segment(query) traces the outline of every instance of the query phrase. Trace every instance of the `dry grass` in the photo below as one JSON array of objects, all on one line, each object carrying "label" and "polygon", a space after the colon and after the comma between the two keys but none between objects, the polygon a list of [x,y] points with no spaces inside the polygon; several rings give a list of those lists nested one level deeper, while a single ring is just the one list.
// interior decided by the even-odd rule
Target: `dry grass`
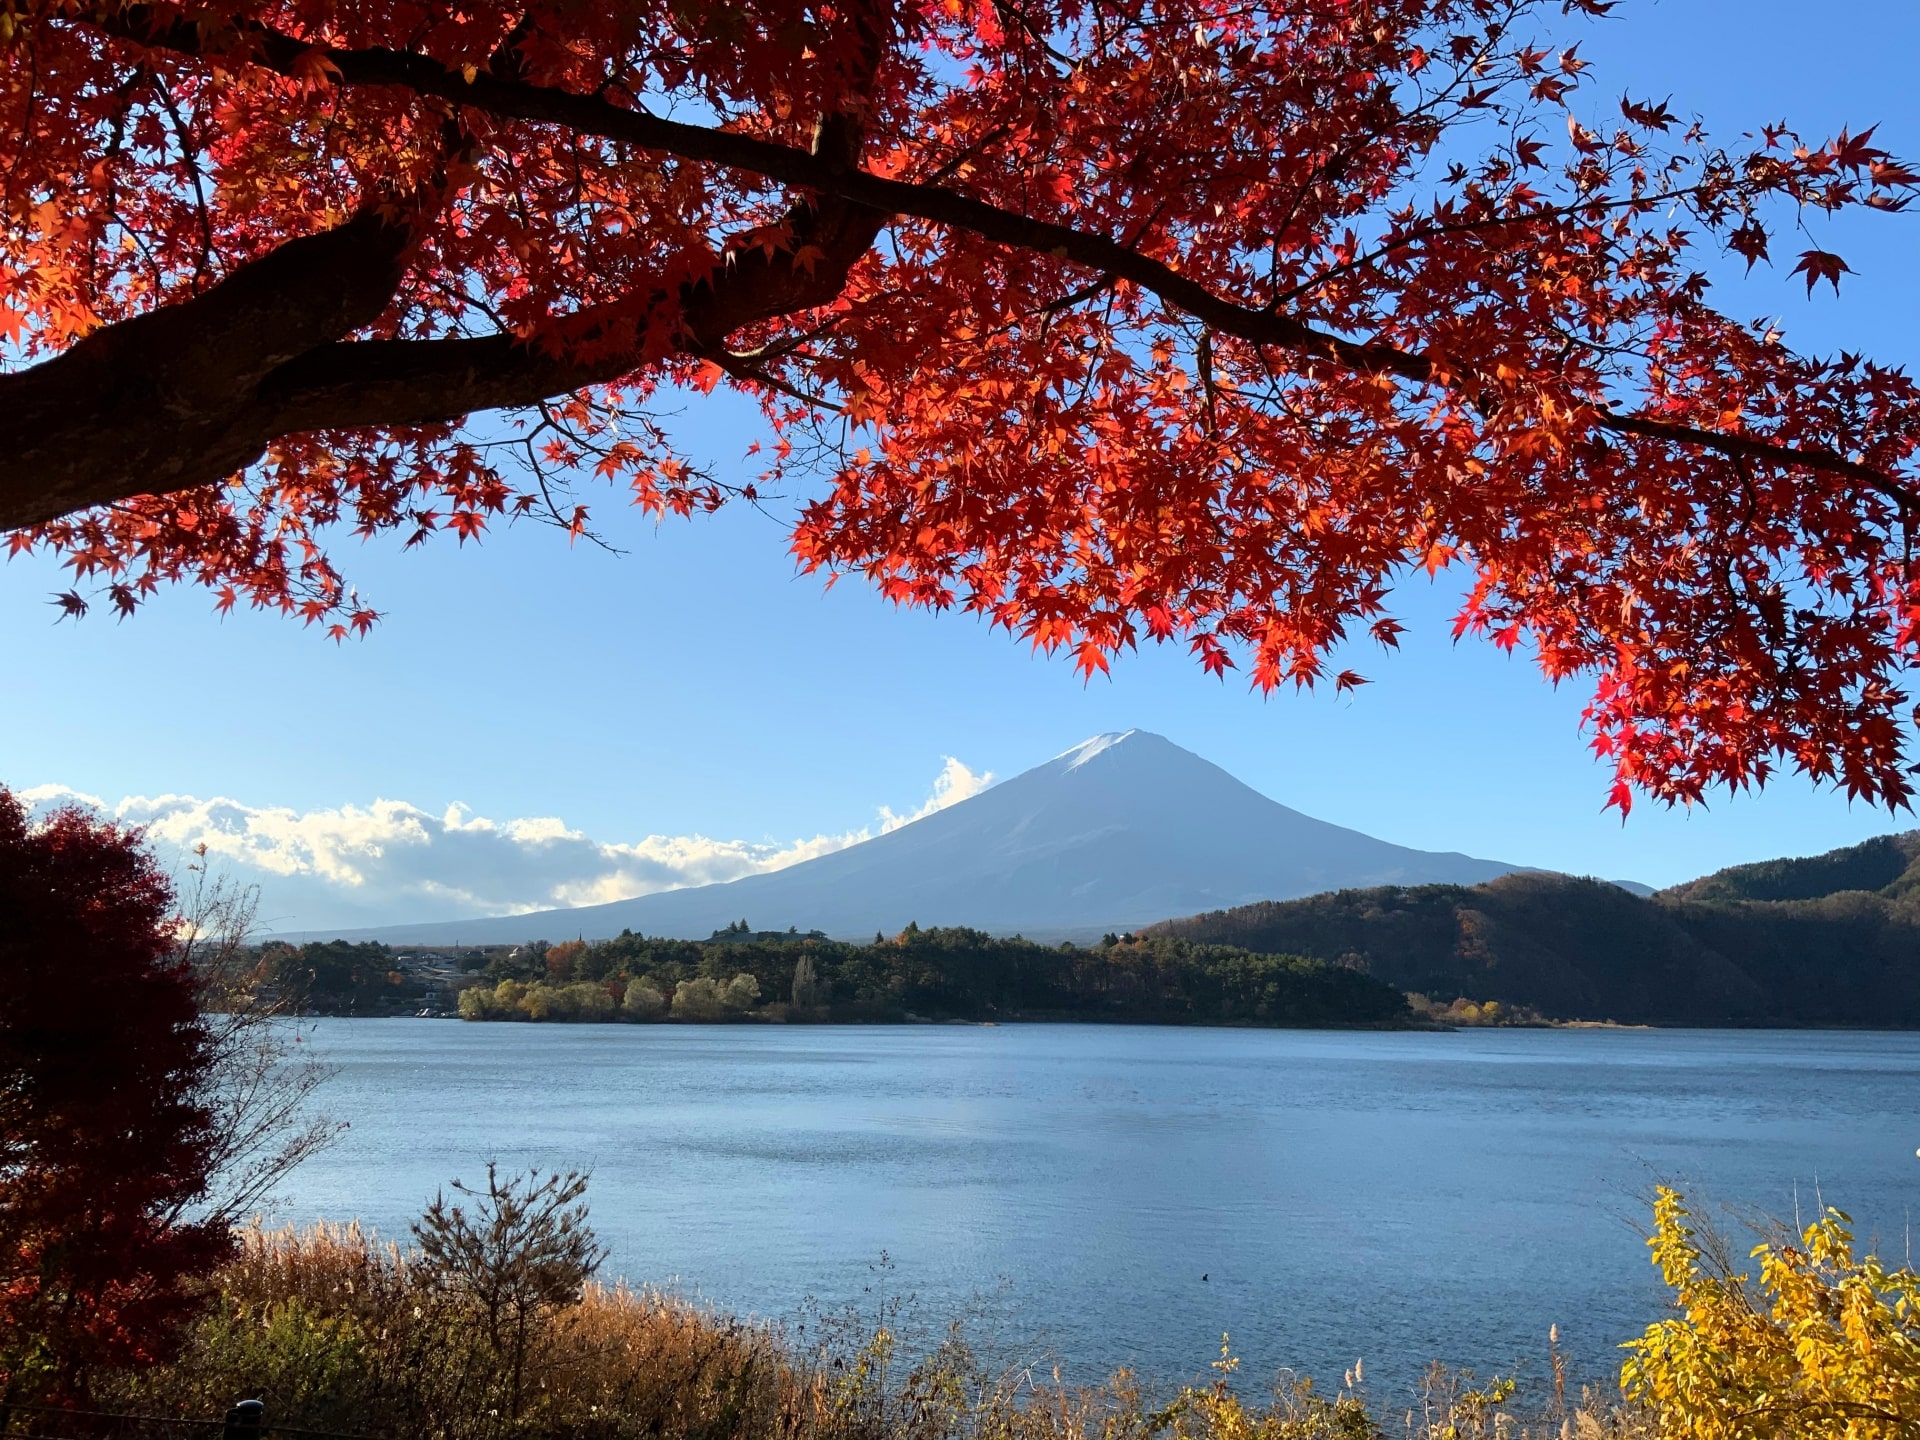
[{"label": "dry grass", "polygon": [[507,1358],[465,1297],[411,1255],[348,1226],[248,1233],[240,1256],[217,1279],[208,1309],[174,1364],[107,1382],[101,1396],[150,1413],[217,1414],[242,1393],[264,1398],[272,1425],[412,1440],[938,1440],[1502,1440],[1637,1440],[1648,1433],[1637,1418],[1599,1396],[1542,1395],[1530,1408],[1505,1385],[1476,1389],[1441,1371],[1431,1373],[1417,1408],[1385,1417],[1370,1408],[1356,1377],[1331,1393],[1288,1379],[1257,1401],[1240,1395],[1233,1361],[1223,1356],[1214,1384],[1153,1398],[1126,1372],[1092,1388],[984,1363],[958,1332],[912,1356],[887,1322],[828,1324],[802,1341],[774,1326],[744,1323],[650,1291],[588,1286],[574,1302],[542,1312],[526,1346],[517,1407]]}]

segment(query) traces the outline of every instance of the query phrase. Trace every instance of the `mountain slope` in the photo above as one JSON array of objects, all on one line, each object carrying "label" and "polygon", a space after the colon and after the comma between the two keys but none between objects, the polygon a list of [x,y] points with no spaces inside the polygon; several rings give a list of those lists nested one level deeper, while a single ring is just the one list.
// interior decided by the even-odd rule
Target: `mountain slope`
[{"label": "mountain slope", "polygon": [[1688,931],[1663,907],[1603,881],[1527,872],[1473,887],[1451,885],[1353,890],[1196,916],[1149,929],[1191,941],[1358,963],[1377,978],[1446,1003],[1458,997],[1529,1007],[1550,1018],[1648,1022],[1694,1020],[1716,1023],[1761,1018],[1769,1007],[1763,988]]},{"label": "mountain slope", "polygon": [[1778,859],[1731,867],[1660,892],[1661,898],[1674,901],[1723,902],[1751,901],[1772,902],[1814,900],[1845,892],[1868,891],[1892,895],[1913,889],[1920,880],[1920,830],[1881,837],[1811,857]]},{"label": "mountain slope", "polygon": [[698,939],[740,918],[761,929],[819,929],[835,937],[865,938],[916,922],[1052,938],[1093,936],[1203,909],[1313,893],[1343,886],[1485,881],[1515,868],[1504,863],[1404,848],[1300,814],[1263,796],[1218,767],[1158,736],[1138,730],[1097,737],[961,803],[863,843],[771,874],[596,906],[466,922],[388,927],[354,934],[400,944],[516,943],[539,938],[605,938],[624,930]]},{"label": "mountain slope", "polygon": [[1920,1026],[1920,868],[1906,860],[1920,836],[1886,837],[1822,856],[1738,866],[1643,899],[1604,883],[1539,873],[1512,874],[1483,885],[1354,890],[1199,915],[1150,929],[1187,940],[1363,964],[1375,977],[1446,1003],[1458,998],[1527,1006],[1555,1019],[1680,1024]]}]

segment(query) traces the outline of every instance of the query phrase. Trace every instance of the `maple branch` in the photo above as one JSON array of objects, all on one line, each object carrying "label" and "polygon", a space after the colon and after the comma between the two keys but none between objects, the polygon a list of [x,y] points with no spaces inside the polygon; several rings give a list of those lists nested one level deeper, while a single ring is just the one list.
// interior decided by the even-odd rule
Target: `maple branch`
[{"label": "maple branch", "polygon": [[[397,206],[370,205],[336,229],[289,241],[187,300],[99,329],[60,355],[0,379],[0,530],[26,528],[84,508],[223,480],[252,464],[280,436],[316,430],[449,423],[477,410],[519,408],[630,374],[660,354],[647,352],[648,316],[662,319],[675,348],[699,355],[722,349],[728,333],[762,321],[826,305],[841,293],[852,265],[873,245],[886,216],[836,197],[797,201],[785,217],[789,243],[771,251],[758,244],[727,253],[705,278],[648,292],[638,323],[627,305],[608,304],[565,317],[579,339],[604,342],[591,360],[532,344],[508,333],[415,340],[345,338],[377,322],[400,287],[420,214],[445,202],[444,176]],[[818,125],[812,155],[828,165],[857,165],[865,132],[860,116],[834,113]],[[849,80],[857,89],[870,84],[881,50],[869,21]]]},{"label": "maple branch", "polygon": [[182,165],[192,183],[196,218],[199,234],[199,247],[195,262],[194,291],[198,292],[205,283],[212,266],[214,241],[205,182],[188,126],[171,94],[157,76],[149,75],[149,82],[163,111],[167,115],[179,145]]},{"label": "maple branch", "polygon": [[[583,340],[623,333],[635,337],[585,360],[502,333],[417,340],[344,338],[376,321],[400,283],[409,227],[382,222],[371,209],[339,229],[290,241],[191,299],[97,331],[61,355],[0,380],[0,529],[26,528],[90,506],[222,480],[252,463],[279,436],[316,430],[449,423],[477,410],[519,408],[630,374],[646,362],[647,315],[660,317],[689,353],[708,354],[735,329],[826,304],[840,293],[851,265],[871,246],[884,217],[840,202],[798,205],[788,216],[792,247],[769,254],[759,246],[729,255],[699,282],[651,291],[641,320],[614,304],[568,317]],[[843,147],[849,143],[844,124],[828,123],[819,143]],[[811,266],[794,263],[802,247],[818,252]]]},{"label": "maple branch", "polygon": [[842,407],[828,396],[804,390],[785,380],[758,367],[749,356],[735,353],[722,346],[696,352],[739,382],[772,390],[826,413],[841,413]]},{"label": "maple branch", "polygon": [[[341,84],[393,85],[509,119],[549,124],[698,162],[726,166],[834,197],[882,214],[902,215],[970,232],[988,241],[1069,260],[1102,276],[1128,280],[1212,328],[1255,345],[1273,345],[1350,370],[1457,389],[1472,376],[1453,376],[1426,356],[1381,343],[1346,340],[1271,309],[1244,306],[1111,237],[1022,214],[937,185],[883,177],[860,169],[843,155],[804,150],[757,137],[673,120],[590,96],[479,71],[469,77],[422,54],[383,48],[321,51]],[[1904,503],[1920,503],[1920,492],[1881,471],[1823,450],[1791,446],[1595,407],[1595,423],[1605,430],[1845,476]],[[205,47],[198,28],[186,20],[155,21],[151,12],[132,7],[107,28],[142,44],[198,55]],[[247,31],[257,62],[289,76],[317,48],[260,25]]]},{"label": "maple branch", "polygon": [[[9,458],[0,486],[0,528],[15,528],[134,493],[155,493],[223,477],[250,463],[276,436],[306,429],[447,422],[475,410],[518,406],[627,374],[650,358],[627,346],[590,363],[546,354],[505,335],[409,341],[342,339],[376,320],[397,288],[406,227],[399,225],[372,267],[379,278],[343,310],[307,293],[307,267],[342,281],[357,262],[320,257],[331,236],[364,235],[368,220],[358,217],[335,232],[291,242],[194,298],[105,328],[54,359],[0,380],[0,448]],[[856,116],[828,116],[810,149],[679,121],[520,78],[517,63],[499,73],[454,70],[425,55],[387,48],[326,49],[253,23],[228,36],[210,35],[172,11],[129,6],[113,16],[77,21],[136,45],[311,77],[319,60],[334,84],[392,86],[506,119],[559,126],[579,134],[755,174],[819,196],[790,210],[797,242],[789,252],[739,251],[708,280],[653,302],[680,305],[679,346],[692,354],[715,354],[732,328],[829,303],[889,215],[907,216],[1090,269],[1106,283],[1125,279],[1217,333],[1354,371],[1462,391],[1485,413],[1495,391],[1425,355],[1330,334],[1278,310],[1241,305],[1113,237],[1029,216],[936,184],[883,177],[859,168],[861,125]],[[1880,470],[1832,454],[1595,407],[1594,424],[1603,430],[1845,476],[1908,504],[1920,501],[1913,490]],[[238,335],[235,352],[215,355],[188,388],[219,382],[254,402],[168,423],[180,406],[151,381],[167,342],[205,355],[211,336]],[[163,418],[111,460],[95,444],[74,444],[70,408],[73,393],[92,394],[100,433],[125,434],[141,411]],[[868,14],[860,61],[868,83],[880,48],[877,22]],[[804,273],[795,260],[802,232],[825,258]],[[287,306],[328,320],[308,327],[265,312]],[[223,308],[254,317],[251,324],[219,319]]]},{"label": "maple branch", "polygon": [[0,528],[18,528],[137,494],[163,493],[234,473],[257,458],[266,441],[236,425],[236,397],[249,396],[288,359],[372,324],[387,307],[403,276],[414,229],[405,212],[393,218],[371,205],[336,228],[290,240],[187,300],[101,327],[55,357],[0,379]]},{"label": "maple branch", "polygon": [[[275,435],[325,428],[446,423],[478,410],[522,408],[591,385],[609,383],[630,374],[648,359],[637,344],[614,346],[586,360],[578,352],[525,343],[518,336],[502,333],[476,337],[344,340],[314,349],[285,364],[260,387],[256,425]],[[647,310],[678,323],[682,350],[726,366],[722,341],[727,334],[763,320],[829,304],[843,288],[847,272],[876,235],[882,218],[853,207],[807,206],[788,217],[795,234],[792,248],[769,255],[758,247],[736,253],[695,284],[676,290],[661,287],[648,295]],[[595,338],[597,326],[617,323],[640,338],[650,330],[646,316],[634,321],[624,306],[608,306],[569,317],[583,338]],[[809,268],[794,263],[794,252],[810,245],[824,257]]]},{"label": "maple branch", "polygon": [[[1530,225],[1647,206],[1650,200],[1644,196],[1631,196],[1600,203],[1587,197],[1519,214],[1493,214],[1478,219],[1421,226],[1389,240],[1371,250],[1311,275],[1296,285],[1275,295],[1269,303],[1273,309],[1300,299],[1339,278],[1372,266],[1389,256],[1436,239]],[[1655,204],[1670,204],[1705,193],[1709,187],[1704,184],[1657,192],[1651,198]]]},{"label": "maple branch", "polygon": [[1683,424],[1598,409],[1595,423],[1612,432],[1706,448],[1732,458],[1812,469],[1853,479],[1896,501],[1904,511],[1909,505],[1920,505],[1920,492],[1872,467],[1848,459],[1829,450],[1784,446],[1753,436],[1710,431]]},{"label": "maple branch", "polygon": [[[903,215],[959,229],[1013,248],[1044,252],[1131,281],[1220,330],[1255,343],[1273,344],[1334,361],[1343,367],[1428,382],[1435,371],[1430,361],[1386,346],[1358,343],[1323,332],[1293,318],[1239,306],[1170,267],[1109,237],[1021,214],[937,185],[890,179],[860,169],[846,157],[662,117],[595,97],[474,70],[471,77],[424,55],[387,48],[331,49],[312,45],[258,24],[239,34],[253,62],[286,76],[313,72],[316,57],[324,59],[329,79],[341,85],[391,85],[503,118],[542,123],[700,163],[722,165],[854,203],[883,214]],[[141,7],[131,7],[99,26],[122,40],[195,57],[214,55],[195,23]]]}]

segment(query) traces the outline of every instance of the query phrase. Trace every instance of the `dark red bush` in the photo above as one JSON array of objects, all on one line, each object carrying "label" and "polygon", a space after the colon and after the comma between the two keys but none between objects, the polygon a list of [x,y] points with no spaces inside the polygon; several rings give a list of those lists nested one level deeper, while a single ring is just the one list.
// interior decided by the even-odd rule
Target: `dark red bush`
[{"label": "dark red bush", "polygon": [[83,1392],[90,1370],[158,1359],[191,1304],[190,1284],[230,1254],[233,1241],[225,1226],[193,1217],[192,1207],[206,1190],[214,1129],[204,1090],[209,1052],[191,973],[176,956],[170,921],[174,892],[139,833],[70,807],[35,823],[13,793],[0,787],[0,1385],[15,1400],[34,1394],[74,1395]]}]

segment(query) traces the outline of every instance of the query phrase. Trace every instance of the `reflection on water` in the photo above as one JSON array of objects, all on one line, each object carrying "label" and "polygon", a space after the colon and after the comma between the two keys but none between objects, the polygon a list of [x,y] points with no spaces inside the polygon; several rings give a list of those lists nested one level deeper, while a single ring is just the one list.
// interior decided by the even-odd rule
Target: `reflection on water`
[{"label": "reflection on water", "polygon": [[1551,1324],[1588,1374],[1613,1371],[1615,1345],[1653,1317],[1661,1298],[1635,1229],[1655,1179],[1786,1217],[1836,1202],[1891,1259],[1905,1256],[1909,1207],[1920,1195],[1920,1035],[1786,1032],[1531,1031],[1389,1034],[1071,1026],[839,1027],[520,1026],[378,1019],[319,1022],[312,1041],[341,1068],[325,1101],[352,1129],[288,1187],[284,1219],[363,1217],[393,1236],[447,1178],[474,1178],[484,1162],[591,1168],[594,1224],[614,1251],[609,1270],[763,1316],[786,1316],[811,1295],[832,1306],[860,1299],[885,1251],[883,1284],[939,1319],[987,1295],[998,1335],[1050,1351],[1084,1379],[1122,1362],[1163,1378],[1202,1372],[1227,1331],[1252,1376],[1286,1365],[1330,1378],[1362,1356],[1376,1385],[1399,1386],[1431,1358],[1486,1370],[1538,1363]]}]

